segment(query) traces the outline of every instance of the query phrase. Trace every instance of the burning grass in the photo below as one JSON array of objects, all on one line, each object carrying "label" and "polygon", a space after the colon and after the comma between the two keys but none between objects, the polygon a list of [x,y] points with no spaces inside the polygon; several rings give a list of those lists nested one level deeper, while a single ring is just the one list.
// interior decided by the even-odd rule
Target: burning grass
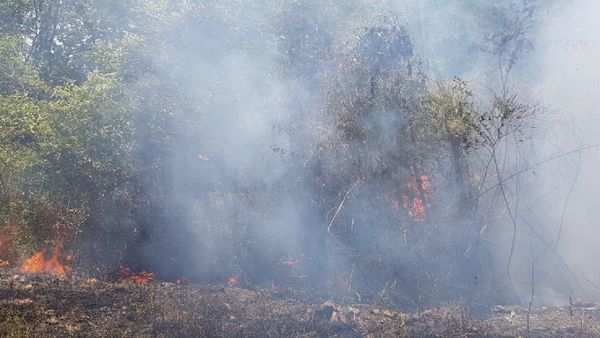
[{"label": "burning grass", "polygon": [[426,219],[426,204],[431,198],[431,183],[427,175],[421,175],[418,177],[413,177],[408,184],[408,189],[410,193],[402,196],[402,200],[403,208],[407,211],[409,219],[417,223],[423,223]]},{"label": "burning grass", "polygon": [[131,269],[127,267],[121,266],[119,269],[119,280],[124,281],[129,281],[136,284],[145,284],[153,280],[154,280],[154,274],[150,272],[143,271],[139,273],[134,273]]},{"label": "burning grass", "polygon": [[61,252],[62,250],[62,244],[56,244],[53,248],[36,252],[28,259],[23,262],[20,267],[20,271],[26,273],[47,273],[56,275],[61,277],[65,277],[69,267],[65,265],[61,262],[62,258]]}]

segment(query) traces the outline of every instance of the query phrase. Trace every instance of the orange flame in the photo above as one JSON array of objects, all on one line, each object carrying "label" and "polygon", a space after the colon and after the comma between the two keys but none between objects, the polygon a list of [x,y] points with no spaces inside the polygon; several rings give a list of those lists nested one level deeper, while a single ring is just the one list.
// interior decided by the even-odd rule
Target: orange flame
[{"label": "orange flame", "polygon": [[426,200],[430,200],[431,198],[431,187],[432,189],[431,183],[428,176],[426,175],[421,175],[419,179],[420,179],[420,183],[422,191]]},{"label": "orange flame", "polygon": [[121,266],[119,269],[119,276],[121,281],[128,281],[132,282],[136,284],[145,284],[153,280],[154,280],[154,273],[143,271],[137,274],[134,274],[131,269],[127,267]]},{"label": "orange flame", "polygon": [[138,284],[144,284],[149,282],[153,280],[154,278],[154,274],[149,272],[144,271],[142,272],[134,275],[129,278],[133,283]]},{"label": "orange flame", "polygon": [[233,275],[228,278],[228,282],[229,286],[234,286],[238,284],[239,284],[239,277],[237,275]]},{"label": "orange flame", "polygon": [[10,261],[8,260],[0,259],[0,267],[8,267],[10,265]]},{"label": "orange flame", "polygon": [[409,218],[414,221],[421,223],[425,221],[425,208],[423,202],[420,198],[415,197],[410,200],[407,196],[403,196],[403,207],[407,210]]},{"label": "orange flame", "polygon": [[[421,175],[418,177],[413,177],[408,186],[409,194],[402,195],[402,205],[407,212],[410,219],[416,222],[421,223],[425,221],[425,201],[431,200],[431,183],[429,177],[426,175]],[[397,209],[397,203],[392,207]]]},{"label": "orange flame", "polygon": [[50,257],[46,257],[48,250],[37,251],[33,256],[23,262],[20,267],[20,271],[26,273],[48,273],[63,277],[65,276],[68,269],[68,267],[63,265],[60,261],[60,257],[62,248],[62,244],[57,244],[52,248]]}]

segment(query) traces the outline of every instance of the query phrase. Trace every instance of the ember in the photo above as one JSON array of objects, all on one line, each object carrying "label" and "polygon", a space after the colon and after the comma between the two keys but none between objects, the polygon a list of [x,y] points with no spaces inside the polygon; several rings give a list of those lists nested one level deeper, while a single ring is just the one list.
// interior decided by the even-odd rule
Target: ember
[{"label": "ember", "polygon": [[144,284],[153,280],[154,278],[154,274],[152,273],[143,271],[139,274],[134,275],[129,278],[133,283],[140,284]]},{"label": "ember", "polygon": [[[68,267],[63,265],[60,261],[61,252],[62,248],[62,244],[57,244],[50,250],[44,250],[34,253],[34,255],[22,263],[20,267],[20,272],[31,273],[45,273],[54,274],[63,277],[65,276],[68,269]],[[48,257],[48,251],[50,251],[50,257]]]},{"label": "ember", "polygon": [[299,257],[294,259],[290,259],[282,260],[278,261],[277,264],[285,266],[295,266],[301,264],[304,258],[305,257],[301,256]]},{"label": "ember", "polygon": [[431,183],[427,175],[422,175],[417,178],[413,178],[408,185],[409,190],[409,194],[403,195],[402,200],[403,207],[407,211],[409,218],[415,222],[421,223],[425,221],[425,201],[429,201],[431,198]]},{"label": "ember", "polygon": [[425,208],[421,199],[416,197],[412,198],[412,202],[407,196],[403,196],[403,206],[407,211],[410,219],[416,222],[421,223],[425,221]]},{"label": "ember", "polygon": [[122,281],[128,281],[132,282],[136,284],[144,284],[154,280],[154,274],[150,272],[143,271],[135,275],[130,268],[121,266],[119,270],[119,279]]},{"label": "ember", "polygon": [[184,285],[189,283],[189,279],[185,277],[181,277],[177,279],[175,283],[179,285]]},{"label": "ember", "polygon": [[428,176],[426,175],[421,175],[419,179],[420,179],[420,184],[423,191],[424,196],[426,200],[430,200],[431,198],[431,183]]},{"label": "ember", "polygon": [[228,278],[228,285],[230,286],[234,286],[239,284],[239,277],[237,275],[233,275]]}]

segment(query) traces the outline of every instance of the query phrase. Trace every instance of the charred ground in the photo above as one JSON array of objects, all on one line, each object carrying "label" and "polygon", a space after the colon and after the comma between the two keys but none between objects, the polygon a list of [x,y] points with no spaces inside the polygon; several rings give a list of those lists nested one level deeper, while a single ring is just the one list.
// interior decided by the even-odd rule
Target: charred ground
[{"label": "charred ground", "polygon": [[91,278],[76,277],[64,279],[43,275],[28,275],[5,269],[0,272],[0,335],[12,337],[40,336],[49,337],[93,337],[106,336],[137,337],[142,336],[165,337],[181,336],[192,337],[222,336],[233,337],[388,337],[392,336],[431,337],[467,336],[488,337],[585,337],[600,336],[600,309],[598,305],[578,303],[565,307],[533,308],[530,314],[530,323],[527,329],[527,309],[519,306],[498,306],[488,309],[487,313],[471,313],[460,305],[445,305],[410,313],[404,313],[381,305],[345,303],[293,294],[293,291],[278,291],[220,285],[177,284],[153,282],[141,285],[130,282],[109,282]]}]

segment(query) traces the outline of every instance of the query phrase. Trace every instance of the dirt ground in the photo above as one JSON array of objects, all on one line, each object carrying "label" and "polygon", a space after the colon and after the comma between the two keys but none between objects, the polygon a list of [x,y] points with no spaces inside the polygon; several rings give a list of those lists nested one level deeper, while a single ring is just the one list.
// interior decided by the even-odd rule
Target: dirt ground
[{"label": "dirt ground", "polygon": [[91,278],[58,278],[46,275],[27,275],[0,268],[0,337],[270,337],[536,337],[600,337],[600,307],[595,304],[576,304],[566,307],[531,309],[529,331],[527,327],[527,309],[515,306],[496,306],[485,315],[473,315],[459,305],[448,305],[413,313],[402,313],[391,309],[365,304],[339,304],[329,300],[311,302],[270,290],[233,287],[226,285],[205,285],[152,282],[141,285],[129,281],[109,282]]}]

